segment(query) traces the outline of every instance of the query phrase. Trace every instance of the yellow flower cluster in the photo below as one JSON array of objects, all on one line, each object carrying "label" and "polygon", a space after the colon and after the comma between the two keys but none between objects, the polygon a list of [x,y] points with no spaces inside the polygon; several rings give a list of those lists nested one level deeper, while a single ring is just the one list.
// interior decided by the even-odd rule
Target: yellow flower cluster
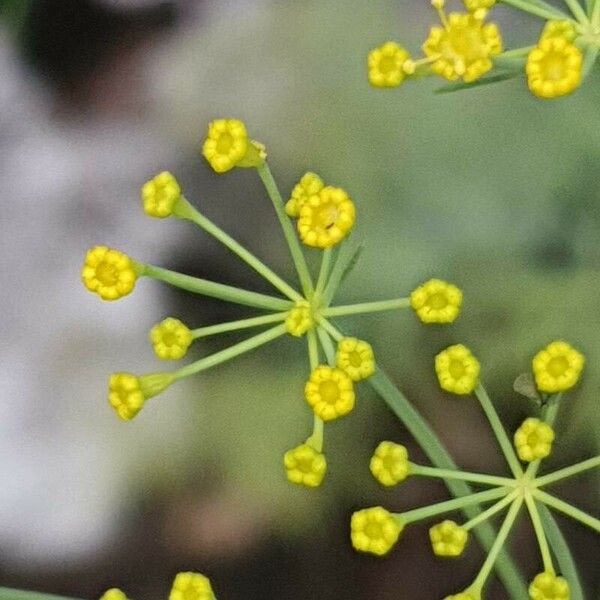
[{"label": "yellow flower cluster", "polygon": [[318,487],[322,482],[327,470],[327,463],[324,455],[308,444],[303,444],[286,452],[284,456],[284,464],[286,471],[287,477],[290,482],[308,487]]},{"label": "yellow flower cluster", "polygon": [[148,216],[159,218],[165,218],[171,216],[175,207],[181,196],[181,189],[177,181],[173,175],[165,171],[159,174],[144,184],[141,191],[141,194],[144,210]]},{"label": "yellow flower cluster", "polygon": [[138,276],[134,262],[125,254],[117,250],[110,249],[105,246],[96,246],[87,251],[81,274],[82,282],[88,290],[97,294],[104,300],[110,301],[120,299],[133,291]]},{"label": "yellow flower cluster", "polygon": [[373,49],[369,54],[368,59],[368,76],[370,84],[375,87],[386,88],[391,88],[399,86],[407,76],[405,69],[406,62],[410,59],[410,55],[405,49],[394,42],[390,41],[377,48]]},{"label": "yellow flower cluster", "polygon": [[351,520],[351,539],[353,547],[359,551],[382,556],[388,553],[396,543],[403,529],[403,522],[397,518],[382,507],[378,506],[358,511],[353,514]]},{"label": "yellow flower cluster", "polygon": [[325,365],[320,365],[311,374],[305,386],[305,399],[319,418],[327,422],[344,416],[353,410],[355,402],[355,393],[352,379],[342,370]]},{"label": "yellow flower cluster", "polygon": [[377,447],[370,461],[370,470],[376,480],[385,486],[393,486],[404,481],[409,476],[410,468],[407,449],[403,446],[389,441],[383,441]]},{"label": "yellow flower cluster", "polygon": [[375,361],[372,347],[368,342],[354,338],[344,338],[338,342],[336,357],[336,366],[347,374],[355,383],[368,378],[375,372]]},{"label": "yellow flower cluster", "polygon": [[551,426],[544,422],[536,418],[527,418],[515,433],[514,438],[515,448],[520,459],[525,462],[530,462],[548,457],[550,455],[555,435]]},{"label": "yellow flower cluster", "polygon": [[314,326],[314,322],[311,308],[307,301],[299,301],[293,309],[291,309],[285,321],[286,329],[289,334],[295,337],[300,337],[304,335]]},{"label": "yellow flower cluster", "polygon": [[114,373],[109,380],[109,402],[121,419],[127,421],[135,417],[143,407],[146,400],[159,394],[172,384],[175,379],[174,375],[167,373],[151,373],[139,377],[129,373]]},{"label": "yellow flower cluster", "polygon": [[432,546],[435,555],[442,557],[457,557],[462,554],[466,546],[469,536],[467,530],[451,520],[444,520],[444,521],[430,528],[429,533]]},{"label": "yellow flower cluster", "polygon": [[570,589],[568,583],[563,577],[557,576],[553,573],[549,572],[544,572],[537,575],[532,582],[529,588],[529,595],[532,600],[569,600],[570,596]]},{"label": "yellow flower cluster", "polygon": [[169,317],[153,327],[150,332],[150,339],[155,353],[160,359],[167,360],[178,360],[184,357],[189,347],[193,341],[193,335],[189,328],[179,320],[171,317]]},{"label": "yellow flower cluster", "polygon": [[566,391],[575,386],[579,379],[585,363],[584,356],[567,343],[563,341],[554,341],[536,355],[531,363],[537,387],[541,392],[553,393]]},{"label": "yellow flower cluster", "polygon": [[466,395],[471,393],[478,384],[480,368],[480,364],[467,347],[459,343],[448,348],[436,356],[435,363],[435,368],[439,383],[442,389],[449,392],[460,395]]},{"label": "yellow flower cluster", "polygon": [[431,279],[414,290],[410,295],[411,306],[421,321],[425,323],[452,323],[459,315],[462,302],[462,291],[454,285],[438,279]]},{"label": "yellow flower cluster", "polygon": [[293,189],[290,198],[286,204],[285,208],[288,216],[295,218],[299,217],[300,211],[310,198],[318,195],[321,190],[325,187],[321,178],[317,174],[307,171]]}]

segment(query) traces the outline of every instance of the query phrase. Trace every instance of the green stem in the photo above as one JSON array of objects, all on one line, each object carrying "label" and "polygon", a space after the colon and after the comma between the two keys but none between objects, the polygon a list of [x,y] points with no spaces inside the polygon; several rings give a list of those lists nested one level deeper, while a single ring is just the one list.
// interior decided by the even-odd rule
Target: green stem
[{"label": "green stem", "polygon": [[553,564],[549,546],[546,537],[545,533],[538,511],[535,501],[529,492],[525,494],[525,499],[540,550],[545,571],[555,575],[555,570]]},{"label": "green stem", "polygon": [[523,477],[523,470],[519,462],[512,444],[509,439],[496,411],[489,397],[482,384],[480,382],[475,389],[475,393],[489,421],[493,431],[502,450],[509,466],[515,478]]},{"label": "green stem", "polygon": [[355,304],[325,308],[321,312],[322,316],[327,317],[335,317],[368,313],[410,308],[410,298],[400,298],[391,300]]},{"label": "green stem", "polygon": [[503,3],[512,7],[523,11],[547,20],[564,20],[573,21],[567,14],[557,9],[550,5],[540,1],[532,2],[529,0],[499,0]]},{"label": "green stem", "polygon": [[151,265],[138,265],[140,269],[140,275],[159,280],[179,288],[195,293],[229,302],[250,306],[266,310],[273,310],[277,311],[288,310],[292,307],[292,303],[287,300],[242,289],[179,273]]},{"label": "green stem", "polygon": [[582,7],[577,0],[564,0],[565,3],[570,10],[573,15],[578,21],[579,23],[584,24],[588,24],[589,22],[588,16]]},{"label": "green stem", "polygon": [[515,490],[504,498],[463,525],[462,528],[467,531],[472,529],[484,522],[502,510],[516,499],[519,494],[519,490]]},{"label": "green stem", "polygon": [[260,260],[224,231],[202,214],[184,198],[182,196],[175,207],[174,214],[181,218],[189,220],[214,237],[245,262],[287,297],[294,301],[302,300],[302,296],[287,283]]},{"label": "green stem", "polygon": [[321,305],[325,307],[329,306],[345,275],[360,255],[363,246],[353,247],[350,243],[350,237],[340,246],[332,271],[322,296],[322,300]]},{"label": "green stem", "polygon": [[403,522],[407,524],[431,518],[435,516],[498,499],[506,496],[510,492],[509,488],[503,487],[472,494],[420,508],[400,513],[395,513]]},{"label": "green stem", "polygon": [[600,533],[600,520],[590,515],[566,502],[565,502],[538,489],[537,489],[532,492],[535,498],[552,508],[563,513],[595,530],[596,532]]},{"label": "green stem", "polygon": [[178,370],[174,374],[176,379],[181,379],[213,367],[276,339],[286,333],[286,328],[285,323],[274,327],[264,332],[243,341],[224,350],[197,361]]},{"label": "green stem", "polygon": [[550,484],[581,473],[587,470],[595,468],[600,466],[600,454],[598,456],[588,459],[574,465],[556,471],[541,477],[539,477],[532,482],[537,487],[542,487]]},{"label": "green stem", "polygon": [[503,52],[494,57],[494,61],[500,58],[519,58],[526,57],[535,47],[535,45],[531,45],[524,47],[516,48],[509,50]]},{"label": "green stem", "polygon": [[286,311],[267,315],[233,321],[195,329],[191,332],[194,339],[206,337],[214,335],[251,328],[273,323],[284,321],[290,312]]},{"label": "green stem", "polygon": [[38,592],[13,589],[12,588],[0,587],[0,600],[79,600],[74,598],[42,593]]},{"label": "green stem", "polygon": [[[582,78],[586,78],[590,73],[595,63],[599,53],[600,49],[598,46],[589,46],[585,52],[584,61],[582,69]],[[597,5],[600,6],[600,1]]]},{"label": "green stem", "polygon": [[596,28],[596,27],[600,26],[600,0],[592,0],[593,6],[591,12],[591,18],[590,18],[592,26]]},{"label": "green stem", "polygon": [[315,292],[315,296],[320,297],[325,287],[331,266],[332,252],[331,248],[326,248],[323,252],[322,260],[316,287]]},{"label": "green stem", "polygon": [[265,162],[257,167],[258,173],[272,202],[281,225],[303,290],[306,297],[312,294],[313,290],[313,286],[307,264],[299,242],[290,220],[286,213],[283,201],[281,195],[267,163]]},{"label": "green stem", "polygon": [[[313,423],[313,431],[306,443],[312,446],[319,452],[323,452],[324,422],[315,413]],[[311,372],[318,367],[319,363],[318,345],[317,336],[314,329],[312,329],[307,332],[307,338],[309,361]]]},{"label": "green stem", "polygon": [[410,465],[410,474],[414,475],[447,479],[453,479],[495,486],[503,486],[514,487],[519,484],[516,480],[503,477],[498,477],[491,475],[437,468],[419,465],[412,463]]}]

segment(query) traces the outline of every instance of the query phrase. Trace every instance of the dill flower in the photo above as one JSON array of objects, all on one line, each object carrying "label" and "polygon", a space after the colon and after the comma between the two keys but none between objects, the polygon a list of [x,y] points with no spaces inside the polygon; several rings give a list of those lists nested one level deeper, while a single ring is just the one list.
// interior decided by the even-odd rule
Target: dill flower
[{"label": "dill flower", "polygon": [[402,482],[408,477],[410,468],[409,466],[408,453],[404,446],[388,441],[383,441],[377,447],[370,461],[370,470],[376,480],[385,486],[392,486]]},{"label": "dill flower", "polygon": [[301,239],[306,245],[323,249],[331,247],[343,240],[353,228],[355,221],[355,211],[354,204],[343,189],[327,186],[320,190],[319,194],[308,198],[300,210],[297,225]]},{"label": "dill flower", "polygon": [[429,36],[423,46],[424,53],[432,62],[431,67],[432,71],[450,81],[454,81],[460,78],[467,83],[475,81],[493,68],[492,57],[502,52],[502,40],[498,27],[491,23],[486,23],[481,19],[472,14],[451,13],[445,20],[444,27],[432,26]]},{"label": "dill flower", "polygon": [[286,452],[284,456],[284,464],[286,471],[288,480],[293,483],[310,487],[318,487],[321,483],[325,475],[327,468],[325,456],[307,444],[303,444]]},{"label": "dill flower", "polygon": [[150,338],[155,354],[160,358],[164,360],[177,360],[184,357],[189,347],[193,341],[192,333],[186,325],[176,318],[169,317],[154,326],[150,332]]},{"label": "dill flower", "polygon": [[464,5],[468,11],[474,13],[478,16],[483,13],[480,11],[487,11],[495,5],[496,0],[463,0]]},{"label": "dill flower", "polygon": [[119,589],[115,588],[111,588],[102,595],[99,600],[128,600],[126,594]]},{"label": "dill flower", "polygon": [[547,22],[544,28],[540,39],[542,40],[554,37],[563,38],[569,42],[573,42],[577,36],[577,33],[571,21],[563,20],[555,20]]},{"label": "dill flower", "polygon": [[164,391],[175,380],[174,375],[167,373],[153,373],[141,376],[136,376],[129,373],[116,373],[110,376],[109,385],[109,402],[121,419],[127,421],[133,419],[143,407],[146,400]]},{"label": "dill flower", "polygon": [[464,550],[469,537],[468,531],[450,519],[444,521],[430,528],[429,533],[432,546],[435,555],[442,557],[457,557],[461,555]]},{"label": "dill flower", "polygon": [[515,448],[520,459],[525,462],[530,462],[545,458],[550,455],[555,435],[551,426],[544,422],[536,418],[527,418],[515,433],[514,438]]},{"label": "dill flower", "polygon": [[181,189],[176,179],[171,173],[164,171],[159,174],[144,184],[141,190],[141,194],[144,210],[148,216],[159,218],[164,218],[170,216],[173,212],[174,207],[181,197]]},{"label": "dill flower", "polygon": [[564,36],[552,36],[541,40],[536,48],[529,53],[526,65],[526,72],[528,79],[528,86],[532,93],[538,97],[550,99],[567,95],[574,91],[581,84],[583,57],[581,51]]},{"label": "dill flower", "polygon": [[188,572],[184,572],[176,575],[168,600],[216,600],[209,580],[206,576],[198,573]]},{"label": "dill flower", "polygon": [[137,274],[134,262],[125,254],[117,250],[102,246],[96,246],[87,251],[81,273],[82,282],[88,290],[97,294],[104,300],[110,301],[119,299],[127,295],[134,289],[137,278]]},{"label": "dill flower", "polygon": [[291,217],[298,217],[302,207],[310,197],[318,194],[323,189],[324,184],[321,178],[313,172],[306,172],[293,189],[290,198],[285,206],[286,213]]},{"label": "dill flower", "polygon": [[474,595],[470,593],[466,592],[462,592],[454,595],[449,596],[444,600],[480,600],[480,595]]},{"label": "dill flower", "polygon": [[452,323],[459,315],[462,302],[462,291],[454,285],[438,279],[431,279],[414,290],[410,295],[411,306],[421,321],[425,323]]},{"label": "dill flower", "polygon": [[566,342],[562,341],[554,341],[541,351],[533,358],[532,367],[537,387],[542,392],[554,393],[568,390],[575,386],[580,376],[584,366],[585,360],[584,356]]},{"label": "dill flower", "polygon": [[451,346],[436,356],[435,363],[435,368],[440,386],[446,391],[460,395],[465,395],[471,393],[477,385],[479,376],[480,368],[479,362],[471,353],[469,349],[461,344]]},{"label": "dill flower", "polygon": [[378,506],[358,511],[353,514],[351,520],[351,539],[353,547],[358,551],[370,553],[380,556],[384,555],[390,551],[397,541],[404,527],[403,523],[382,507]]},{"label": "dill flower", "polygon": [[375,369],[375,364],[374,355],[372,347],[368,342],[354,338],[343,338],[338,343],[336,357],[336,366],[341,369],[355,382],[366,379],[374,373]]},{"label": "dill flower", "polygon": [[405,49],[394,42],[390,41],[372,50],[368,56],[368,76],[369,82],[373,87],[387,88],[400,86],[407,74],[403,68],[405,63],[410,57],[409,53]]},{"label": "dill flower", "polygon": [[349,376],[342,370],[324,365],[319,365],[311,374],[305,386],[305,399],[312,408],[315,414],[324,421],[330,421],[347,414],[352,411],[355,401],[355,394],[353,388],[353,383]]},{"label": "dill flower", "polygon": [[570,596],[570,589],[567,581],[562,577],[546,571],[537,575],[531,583],[529,587],[529,595],[532,600],[569,600]]},{"label": "dill flower", "polygon": [[295,307],[291,309],[285,321],[286,329],[289,334],[295,337],[300,337],[307,333],[312,328],[314,324],[311,308],[305,300],[301,302],[297,303]]}]

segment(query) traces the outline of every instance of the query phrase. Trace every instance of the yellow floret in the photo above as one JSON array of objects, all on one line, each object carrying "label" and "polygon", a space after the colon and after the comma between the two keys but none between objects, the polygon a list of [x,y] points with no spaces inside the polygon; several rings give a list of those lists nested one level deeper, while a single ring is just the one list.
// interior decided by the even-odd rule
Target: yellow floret
[{"label": "yellow floret", "polygon": [[454,81],[460,78],[465,82],[469,83],[475,81],[493,68],[492,57],[502,52],[502,41],[498,27],[491,23],[484,23],[482,19],[472,14],[451,13],[447,20],[447,27],[432,27],[429,36],[423,46],[424,53],[432,61],[431,66],[432,71],[450,81]]},{"label": "yellow floret", "polygon": [[300,337],[307,333],[314,325],[313,314],[307,301],[300,301],[290,311],[285,321],[286,329],[289,334],[296,337]]},{"label": "yellow floret", "polygon": [[384,555],[390,551],[397,541],[404,527],[402,521],[381,507],[373,507],[356,512],[352,515],[351,522],[351,539],[353,547],[358,551],[370,553],[380,556]]},{"label": "yellow floret", "polygon": [[217,173],[223,173],[237,167],[256,167],[264,163],[266,153],[262,145],[249,139],[245,125],[242,121],[235,119],[219,119],[209,123],[208,135],[203,145],[203,155]]},{"label": "yellow floret", "polygon": [[536,48],[530,52],[527,59],[526,68],[529,88],[533,94],[541,98],[550,99],[567,95],[574,91],[581,84],[583,57],[581,51],[564,36],[554,36],[541,40]]},{"label": "yellow floret", "polygon": [[410,469],[407,449],[403,446],[389,441],[383,441],[377,447],[370,461],[370,470],[376,480],[385,486],[392,486],[402,482],[408,477]]},{"label": "yellow floret", "polygon": [[435,555],[442,557],[458,557],[463,553],[469,537],[468,531],[450,519],[444,521],[430,528],[429,533],[432,546]]},{"label": "yellow floret", "polygon": [[514,438],[514,442],[517,453],[520,459],[525,462],[530,462],[545,458],[550,455],[555,435],[551,426],[544,422],[536,418],[527,418],[515,433]]},{"label": "yellow floret", "polygon": [[143,407],[146,400],[164,391],[175,379],[173,375],[168,373],[154,373],[138,376],[128,373],[116,373],[110,376],[109,385],[109,402],[121,419],[127,421],[133,419]]},{"label": "yellow floret", "polygon": [[421,321],[425,323],[452,323],[459,315],[462,302],[462,291],[454,285],[438,279],[431,279],[414,290],[411,294],[410,299],[412,307]]},{"label": "yellow floret", "polygon": [[164,218],[170,216],[173,212],[175,206],[181,197],[181,190],[177,181],[173,175],[168,172],[164,171],[147,182],[142,187],[141,194],[144,210],[148,216],[159,218]]},{"label": "yellow floret", "polygon": [[308,198],[300,210],[297,226],[302,242],[309,246],[320,248],[328,248],[334,246],[345,238],[353,228],[355,221],[355,206],[343,189],[326,186],[319,193]]},{"label": "yellow floret", "polygon": [[373,87],[387,88],[400,86],[407,74],[403,68],[406,61],[410,59],[410,54],[402,47],[395,43],[390,41],[379,47],[372,50],[368,56],[368,76],[369,82]]},{"label": "yellow floret", "polygon": [[347,414],[352,411],[355,401],[355,396],[352,380],[343,370],[320,364],[311,374],[305,386],[305,399],[316,415],[324,421],[331,421]]},{"label": "yellow floret", "polygon": [[491,8],[496,4],[496,0],[463,0],[463,2],[468,11],[476,14],[480,18]]},{"label": "yellow floret", "polygon": [[134,289],[138,274],[134,262],[125,254],[117,250],[102,246],[96,246],[87,251],[81,273],[82,282],[88,290],[97,294],[104,300],[110,301],[119,299],[127,295]]},{"label": "yellow floret", "polygon": [[216,600],[209,579],[202,574],[190,572],[184,572],[176,575],[168,600]]},{"label": "yellow floret", "polygon": [[537,575],[531,583],[529,587],[529,595],[532,600],[570,600],[570,590],[568,582],[564,578],[549,572],[544,572]]},{"label": "yellow floret", "polygon": [[128,600],[126,594],[119,589],[115,588],[111,588],[102,595],[99,600]]},{"label": "yellow floret", "polygon": [[310,487],[318,487],[321,483],[325,475],[327,468],[325,456],[306,443],[301,445],[286,452],[284,456],[284,464],[286,471],[288,480],[293,483]]},{"label": "yellow floret", "polygon": [[480,368],[479,362],[471,353],[469,349],[462,344],[458,344],[448,348],[436,356],[435,363],[435,368],[440,386],[446,391],[460,395],[470,394],[474,390],[478,383]]},{"label": "yellow floret", "polygon": [[285,206],[286,212],[290,217],[298,217],[302,207],[307,201],[311,197],[318,194],[325,185],[319,176],[311,172],[307,172],[296,185],[292,190],[291,197]]},{"label": "yellow floret", "polygon": [[355,338],[344,338],[338,342],[336,357],[336,366],[344,371],[353,381],[357,382],[365,379],[371,376],[375,371],[375,362],[373,350],[370,344],[365,341],[359,340]]},{"label": "yellow floret", "polygon": [[540,40],[549,39],[547,38],[557,37],[565,39],[570,42],[573,42],[577,36],[577,33],[572,22],[567,20],[556,20],[552,21],[548,21],[543,30]]},{"label": "yellow floret", "polygon": [[154,326],[150,332],[150,338],[155,354],[160,358],[164,360],[178,360],[184,357],[189,347],[193,341],[193,335],[189,328],[179,320],[175,318],[169,317]]},{"label": "yellow floret", "polygon": [[478,594],[467,592],[462,592],[457,594],[446,597],[445,600],[480,600],[481,596],[482,595]]},{"label": "yellow floret", "polygon": [[585,357],[565,341],[554,341],[536,355],[531,363],[537,387],[542,392],[554,393],[568,390],[575,386],[579,379],[585,363]]}]

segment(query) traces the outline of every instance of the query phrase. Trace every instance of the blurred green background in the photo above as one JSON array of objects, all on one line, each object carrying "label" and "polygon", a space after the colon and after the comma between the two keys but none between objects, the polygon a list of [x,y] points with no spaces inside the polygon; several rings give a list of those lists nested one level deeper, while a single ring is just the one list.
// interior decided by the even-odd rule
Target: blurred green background
[{"label": "blurred green background", "polygon": [[[267,145],[271,166],[285,196],[307,168],[349,191],[359,210],[356,237],[365,242],[365,252],[337,299],[342,303],[402,296],[433,275],[458,283],[465,293],[464,312],[453,327],[424,327],[409,311],[343,320],[344,329],[371,341],[381,364],[438,431],[460,465],[470,470],[501,472],[504,465],[475,402],[440,393],[433,374],[433,356],[450,343],[465,342],[481,360],[484,380],[511,432],[536,408],[511,387],[537,350],[554,338],[566,338],[589,359],[583,383],[565,399],[550,469],[599,453],[600,313],[600,152],[599,75],[596,69],[576,95],[547,103],[530,96],[523,78],[462,93],[435,95],[440,80],[428,80],[385,91],[371,89],[366,82],[366,55],[372,47],[394,38],[416,53],[436,15],[427,4],[405,0],[169,2],[110,0],[5,0],[0,3],[0,173],[5,184],[1,254],[3,281],[12,282],[11,293],[2,297],[3,330],[12,344],[1,352],[3,393],[0,458],[0,584],[79,597],[96,598],[105,588],[117,585],[139,600],[165,598],[175,572],[194,569],[210,575],[219,599],[436,599],[463,588],[475,574],[484,556],[475,542],[459,562],[441,562],[430,555],[426,524],[410,528],[389,558],[378,560],[351,552],[348,536],[349,515],[359,507],[381,504],[397,511],[448,497],[443,487],[422,480],[381,491],[368,472],[368,457],[382,438],[404,443],[418,458],[421,454],[381,400],[361,384],[357,408],[351,416],[326,428],[327,478],[319,490],[296,489],[285,481],[281,455],[309,435],[312,418],[301,396],[308,368],[304,344],[285,339],[189,381],[153,400],[132,423],[119,423],[105,402],[106,381],[111,370],[142,372],[160,368],[147,341],[148,329],[169,314],[197,327],[251,314],[247,311],[142,282],[132,296],[117,304],[104,304],[81,289],[78,272],[86,247],[100,243],[116,246],[144,261],[269,293],[270,289],[217,244],[186,224],[146,220],[139,207],[138,186],[161,169],[177,174],[189,200],[291,280],[292,268],[275,216],[254,172],[242,169],[218,178],[198,154],[209,119],[225,115],[243,118],[254,137]],[[562,520],[590,600],[600,597],[600,539],[582,526]],[[534,43],[542,23],[501,7],[493,11],[508,48]],[[598,515],[600,478],[590,474],[563,485],[561,495]],[[539,570],[540,560],[530,527],[524,523],[511,543],[528,577]],[[205,355],[239,339],[231,336],[199,343],[191,355]],[[495,581],[487,598],[497,600],[507,597]]]}]

